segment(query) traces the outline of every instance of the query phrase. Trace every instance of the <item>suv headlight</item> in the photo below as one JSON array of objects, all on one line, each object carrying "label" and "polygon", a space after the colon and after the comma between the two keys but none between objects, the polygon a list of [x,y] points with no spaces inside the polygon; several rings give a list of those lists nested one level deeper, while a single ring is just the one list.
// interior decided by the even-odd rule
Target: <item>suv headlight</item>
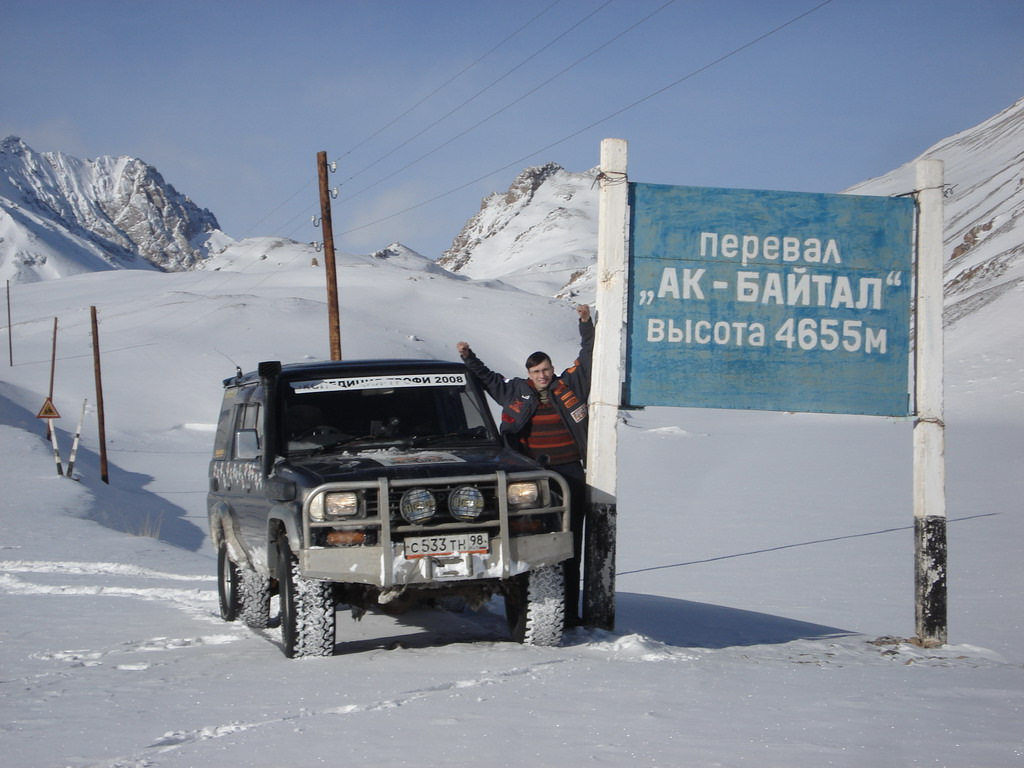
[{"label": "suv headlight", "polygon": [[358,516],[360,512],[359,495],[355,492],[330,492],[318,494],[311,503],[309,513],[312,520],[320,522],[329,519],[345,518]]},{"label": "suv headlight", "polygon": [[411,524],[417,524],[425,522],[434,516],[436,509],[436,501],[433,495],[427,489],[410,489],[403,494],[400,501],[400,511],[405,520]]},{"label": "suv headlight", "polygon": [[462,486],[452,491],[448,501],[450,514],[456,519],[463,522],[475,522],[484,511],[485,504],[483,494],[478,488],[470,486]]},{"label": "suv headlight", "polygon": [[529,482],[518,482],[512,483],[507,486],[507,495],[509,505],[513,507],[528,507],[537,505],[539,498],[539,488],[536,482],[531,481]]}]

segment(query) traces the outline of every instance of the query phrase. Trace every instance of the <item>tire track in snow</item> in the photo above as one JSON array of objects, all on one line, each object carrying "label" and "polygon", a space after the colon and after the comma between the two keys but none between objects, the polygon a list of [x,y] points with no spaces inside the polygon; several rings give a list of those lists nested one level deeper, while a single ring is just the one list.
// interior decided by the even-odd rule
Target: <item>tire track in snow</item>
[{"label": "tire track in snow", "polygon": [[[327,716],[351,716],[394,709],[430,700],[439,694],[501,684],[528,676],[534,676],[545,671],[551,665],[564,663],[565,659],[541,661],[535,664],[463,680],[455,680],[406,692],[398,696],[364,703],[330,707],[317,711],[304,709],[291,716],[247,723],[237,722],[194,729],[167,732],[150,744],[146,749],[154,749],[161,753],[185,746],[268,726],[291,723],[303,719]],[[136,756],[115,763],[119,765],[145,765],[145,758]]]},{"label": "tire track in snow", "polygon": [[[152,586],[143,583],[157,581],[211,583],[213,577],[161,572],[140,566],[111,562],[38,561],[9,560],[0,562],[0,592],[12,595],[36,595],[114,597],[163,602],[204,621],[220,623],[215,614],[217,595],[216,589]],[[33,575],[49,575],[53,574],[67,576],[70,583],[56,584],[30,580]],[[123,586],[124,579],[143,581],[139,586]],[[123,584],[111,583],[108,579],[122,582]]]},{"label": "tire track in snow", "polygon": [[[17,596],[109,597],[158,602],[186,613],[190,618],[224,627],[217,614],[217,590],[170,586],[155,586],[155,581],[211,583],[212,577],[162,572],[140,566],[110,562],[42,561],[10,560],[0,562],[0,593]],[[101,648],[60,648],[27,654],[27,659],[55,664],[54,671],[41,675],[37,673],[23,680],[40,680],[47,676],[67,674],[60,669],[98,667],[110,664],[118,670],[129,672],[144,671],[161,662],[131,657],[138,654],[222,645],[243,639],[244,632],[185,636],[164,636],[130,640]],[[33,576],[49,576],[54,574],[68,578],[57,584],[32,580]]]},{"label": "tire track in snow", "polygon": [[211,608],[217,599],[216,592],[212,590],[107,586],[103,585],[45,585],[31,583],[7,574],[0,574],[0,590],[8,594],[17,595],[101,596],[106,597],[124,597],[150,601],[161,601],[201,618],[214,619]]},{"label": "tire track in snow", "polygon": [[[116,648],[105,651],[83,650],[64,650],[32,653],[30,658],[42,661],[68,662],[73,666],[97,666],[103,663],[103,659],[110,656],[173,650],[185,648],[227,644],[237,641],[239,636],[221,634],[195,637],[155,637],[144,640],[124,643]],[[148,664],[129,664],[117,666],[125,669],[148,668]]]},{"label": "tire track in snow", "polygon": [[11,561],[0,561],[0,571],[12,573],[62,573],[80,575],[104,575],[137,576],[150,579],[162,579],[176,581],[193,581],[208,582],[212,578],[208,575],[199,576],[178,574],[156,571],[144,567],[112,562],[78,562],[9,560]]}]

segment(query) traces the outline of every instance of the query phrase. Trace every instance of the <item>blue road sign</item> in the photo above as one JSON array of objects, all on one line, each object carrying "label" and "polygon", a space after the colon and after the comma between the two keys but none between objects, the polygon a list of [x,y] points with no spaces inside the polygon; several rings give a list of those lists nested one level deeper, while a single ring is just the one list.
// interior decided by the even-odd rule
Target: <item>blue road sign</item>
[{"label": "blue road sign", "polygon": [[626,401],[632,405],[661,405],[903,416],[911,414],[909,348],[914,203],[910,199],[654,185],[631,183]]}]

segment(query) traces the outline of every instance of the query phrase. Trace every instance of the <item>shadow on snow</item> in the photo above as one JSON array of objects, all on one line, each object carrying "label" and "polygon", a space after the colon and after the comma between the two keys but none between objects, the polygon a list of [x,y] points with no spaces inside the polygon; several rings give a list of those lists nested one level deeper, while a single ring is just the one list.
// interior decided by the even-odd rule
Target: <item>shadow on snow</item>
[{"label": "shadow on snow", "polygon": [[[191,551],[198,551],[204,542],[204,531],[186,519],[186,510],[169,502],[144,487],[155,479],[147,474],[125,471],[108,462],[109,486],[100,480],[100,461],[97,453],[80,445],[74,467],[74,475],[90,492],[93,498],[92,505],[75,516],[94,521],[108,528],[133,535],[154,538]],[[0,393],[0,422],[39,436],[41,441],[46,441],[46,423],[4,395]],[[58,445],[66,449],[72,444],[73,435],[57,428]],[[62,452],[61,459],[65,472],[70,457]],[[56,461],[49,466],[56,473]]]}]

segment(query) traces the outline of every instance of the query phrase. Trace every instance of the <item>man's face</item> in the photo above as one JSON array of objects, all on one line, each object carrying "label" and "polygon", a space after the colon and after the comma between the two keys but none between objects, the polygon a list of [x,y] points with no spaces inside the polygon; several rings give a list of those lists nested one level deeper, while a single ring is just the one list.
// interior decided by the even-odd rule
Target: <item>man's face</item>
[{"label": "man's face", "polygon": [[554,370],[550,361],[545,361],[527,369],[528,377],[538,391],[542,391],[547,389],[554,377]]}]

